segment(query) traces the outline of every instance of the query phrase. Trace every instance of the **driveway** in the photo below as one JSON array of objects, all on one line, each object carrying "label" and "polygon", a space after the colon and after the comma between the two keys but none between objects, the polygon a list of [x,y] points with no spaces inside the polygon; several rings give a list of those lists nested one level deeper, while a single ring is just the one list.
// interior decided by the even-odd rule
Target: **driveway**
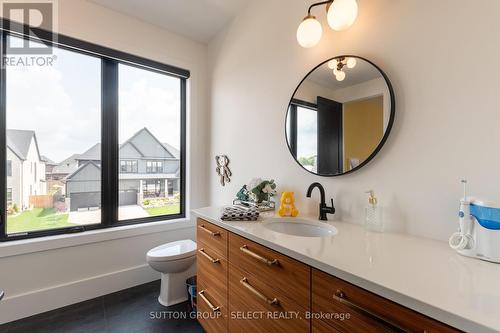
[{"label": "driveway", "polygon": [[120,220],[124,220],[138,218],[148,217],[151,215],[140,206],[138,205],[127,205],[125,206],[120,206],[119,209],[119,218]]},{"label": "driveway", "polygon": [[[101,221],[101,210],[94,210],[90,211],[75,211],[69,212],[68,222],[73,224],[80,225],[86,225],[100,223]],[[123,220],[146,217],[151,216],[143,208],[138,205],[129,205],[125,206],[119,206],[119,219]]]}]

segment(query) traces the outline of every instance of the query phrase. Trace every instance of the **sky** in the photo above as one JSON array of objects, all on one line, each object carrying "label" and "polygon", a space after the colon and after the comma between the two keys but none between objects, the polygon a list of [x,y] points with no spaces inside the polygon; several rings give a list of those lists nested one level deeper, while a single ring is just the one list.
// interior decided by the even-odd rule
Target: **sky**
[{"label": "sky", "polygon": [[[58,163],[75,153],[82,153],[101,140],[101,88],[100,84],[101,68],[100,59],[60,49],[54,49],[55,59],[54,66],[7,66],[7,129],[35,130],[40,153]],[[140,69],[126,65],[119,65],[119,141],[123,142],[145,126],[162,142],[166,142],[179,149],[180,144],[180,80],[169,76]]]}]

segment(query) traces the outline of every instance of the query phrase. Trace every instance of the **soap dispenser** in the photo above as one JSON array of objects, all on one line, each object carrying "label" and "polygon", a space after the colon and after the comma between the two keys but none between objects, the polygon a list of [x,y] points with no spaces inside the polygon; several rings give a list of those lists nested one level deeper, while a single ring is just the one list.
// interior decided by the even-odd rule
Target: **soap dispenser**
[{"label": "soap dispenser", "polygon": [[368,199],[368,204],[365,209],[365,228],[370,231],[383,232],[383,224],[382,207],[378,206],[378,201],[373,190],[365,192],[370,195]]}]

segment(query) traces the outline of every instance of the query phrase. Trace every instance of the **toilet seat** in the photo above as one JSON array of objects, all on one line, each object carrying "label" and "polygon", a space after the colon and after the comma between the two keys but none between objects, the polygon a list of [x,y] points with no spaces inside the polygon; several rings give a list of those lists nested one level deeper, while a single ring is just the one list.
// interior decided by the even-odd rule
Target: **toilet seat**
[{"label": "toilet seat", "polygon": [[188,258],[196,255],[196,250],[197,246],[195,242],[189,239],[185,240],[181,240],[168,243],[161,245],[150,250],[147,254],[147,258],[149,261],[160,262],[165,262]]}]

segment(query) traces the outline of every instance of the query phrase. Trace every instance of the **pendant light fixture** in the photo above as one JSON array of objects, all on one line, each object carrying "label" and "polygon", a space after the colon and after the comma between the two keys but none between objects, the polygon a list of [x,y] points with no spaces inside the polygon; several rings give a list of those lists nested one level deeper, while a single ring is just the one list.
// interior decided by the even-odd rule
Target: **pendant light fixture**
[{"label": "pendant light fixture", "polygon": [[358,13],[358,6],[356,0],[330,0],[312,4],[308,9],[308,13],[299,26],[297,30],[297,40],[300,45],[305,48],[311,48],[318,44],[322,36],[322,27],[320,22],[311,13],[312,8],[317,6],[326,5],[327,17],[328,25],[333,29],[337,31],[343,31],[349,28],[356,20]]},{"label": "pendant light fixture", "polygon": [[356,0],[335,0],[331,4],[327,10],[327,17],[328,25],[334,30],[338,31],[342,31],[346,30],[351,26],[352,26],[356,19],[358,14],[358,6]]},{"label": "pendant light fixture", "polygon": [[342,81],[346,78],[346,74],[345,70],[346,68],[351,69],[355,67],[357,63],[356,59],[354,58],[349,58],[341,57],[343,58],[338,58],[330,60],[327,65],[329,68],[333,70],[333,73],[338,81]]},{"label": "pendant light fixture", "polygon": [[314,46],[318,44],[322,36],[322,27],[319,21],[317,21],[315,16],[309,15],[304,18],[304,19],[298,28],[297,33],[297,40],[300,45],[305,48],[309,48]]}]

